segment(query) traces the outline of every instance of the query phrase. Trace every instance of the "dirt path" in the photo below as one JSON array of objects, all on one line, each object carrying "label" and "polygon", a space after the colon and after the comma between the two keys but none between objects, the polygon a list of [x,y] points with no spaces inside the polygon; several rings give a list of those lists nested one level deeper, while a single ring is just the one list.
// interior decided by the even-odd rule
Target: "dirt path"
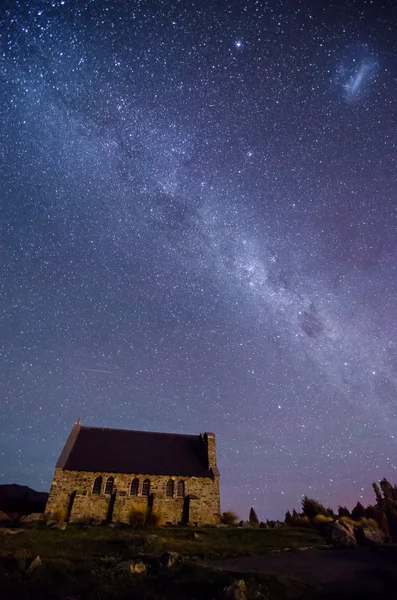
[{"label": "dirt path", "polygon": [[377,598],[381,593],[383,598],[397,598],[397,548],[385,548],[379,550],[366,548],[339,550],[332,549],[322,550],[310,550],[303,552],[284,552],[277,554],[261,556],[253,556],[202,563],[206,566],[238,574],[254,573],[269,574],[291,578],[313,585],[323,585],[330,589],[360,594],[363,598],[374,594]]}]

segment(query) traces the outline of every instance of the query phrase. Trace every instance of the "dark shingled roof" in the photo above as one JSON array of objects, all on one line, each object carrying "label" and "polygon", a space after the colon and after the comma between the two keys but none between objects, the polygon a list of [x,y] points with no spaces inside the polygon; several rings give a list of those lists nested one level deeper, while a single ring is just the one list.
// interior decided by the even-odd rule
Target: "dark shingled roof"
[{"label": "dark shingled roof", "polygon": [[157,475],[210,477],[211,473],[208,468],[202,440],[199,435],[187,435],[86,427],[76,424],[73,428],[68,440],[58,462],[57,466],[67,470]]}]

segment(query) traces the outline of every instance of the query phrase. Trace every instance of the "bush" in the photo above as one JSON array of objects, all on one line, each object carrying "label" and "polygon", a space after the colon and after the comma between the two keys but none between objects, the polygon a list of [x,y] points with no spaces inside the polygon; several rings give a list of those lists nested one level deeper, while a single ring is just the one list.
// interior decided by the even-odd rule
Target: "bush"
[{"label": "bush", "polygon": [[160,517],[159,513],[152,509],[148,509],[147,507],[137,507],[132,508],[129,514],[129,524],[134,527],[138,529],[142,529],[150,527],[157,527],[160,522]]},{"label": "bush", "polygon": [[238,516],[232,511],[226,511],[222,513],[221,518],[221,523],[227,525],[236,525],[236,524],[238,520]]},{"label": "bush", "polygon": [[298,516],[298,517],[292,520],[291,525],[293,526],[302,527],[306,527],[311,526],[311,520],[306,516]]},{"label": "bush", "polygon": [[317,514],[313,519],[313,523],[316,525],[321,525],[327,523],[333,522],[334,520],[332,517],[323,515],[321,514]]}]

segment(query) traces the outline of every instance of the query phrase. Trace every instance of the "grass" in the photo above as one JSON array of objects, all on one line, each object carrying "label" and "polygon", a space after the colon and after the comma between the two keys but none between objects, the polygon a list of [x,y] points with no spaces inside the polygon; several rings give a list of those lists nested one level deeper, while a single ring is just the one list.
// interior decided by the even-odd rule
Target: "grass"
[{"label": "grass", "polygon": [[[61,531],[42,527],[35,529],[27,529],[21,534],[1,536],[0,556],[22,549],[32,555],[40,555],[43,559],[48,558],[68,559],[74,561],[83,561],[88,558],[95,559],[108,555],[118,555],[124,557],[135,547],[137,551],[150,554],[162,551],[176,551],[185,556],[198,556],[209,559],[264,554],[287,547],[294,548],[305,546],[324,546],[324,540],[316,530],[307,528],[263,529],[211,528],[193,529],[183,528],[165,528],[141,531],[126,529],[114,529],[103,527],[84,528],[70,525],[65,531]],[[158,536],[151,540],[152,535]]]},{"label": "grass", "polygon": [[[140,557],[150,564],[156,565],[156,558],[166,551],[175,551],[186,557],[200,557],[206,560],[248,555],[263,554],[286,547],[292,548],[302,546],[323,545],[324,541],[316,531],[307,528],[275,529],[259,529],[205,528],[192,530],[187,528],[163,528],[150,531],[138,531],[134,529],[114,529],[107,527],[87,527],[70,526],[64,531],[42,527],[27,529],[16,535],[0,535],[0,587],[2,600],[40,600],[63,600],[67,598],[90,600],[120,600],[137,597],[143,600],[182,599],[202,600],[210,598],[221,598],[221,592],[224,587],[231,584],[235,576],[214,570],[201,568],[192,562],[187,561],[165,573],[154,570],[142,575],[119,572],[115,567],[121,561]],[[297,592],[296,587],[275,577],[245,576],[249,598],[266,598],[270,589],[274,598],[301,597],[297,595],[290,596],[288,590]],[[42,558],[43,566],[30,574],[27,569],[32,559],[38,555]],[[312,598],[308,589],[302,597]]]}]

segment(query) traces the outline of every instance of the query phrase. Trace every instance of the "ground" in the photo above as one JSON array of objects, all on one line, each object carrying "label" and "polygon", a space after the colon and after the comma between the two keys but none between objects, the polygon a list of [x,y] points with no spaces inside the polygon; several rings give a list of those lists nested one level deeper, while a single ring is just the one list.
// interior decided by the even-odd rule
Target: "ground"
[{"label": "ground", "polygon": [[[315,529],[268,529],[206,528],[195,530],[187,528],[167,528],[150,531],[69,526],[64,532],[43,526],[37,529],[27,529],[17,534],[0,534],[0,587],[2,599],[57,600],[120,600],[138,597],[143,600],[181,599],[198,600],[222,598],[222,590],[236,579],[243,578],[247,585],[248,600],[264,598],[270,600],[356,597],[365,598],[382,597],[382,599],[397,597],[397,579],[394,573],[394,566],[397,560],[397,548],[342,550],[327,549],[323,537]],[[149,566],[146,574],[136,574],[119,570],[118,566],[123,560],[140,559]],[[159,568],[159,558],[167,551],[177,551],[183,558],[182,563],[165,570]],[[35,556],[41,556],[42,565],[29,573],[28,568]],[[299,552],[300,547],[313,548]],[[286,547],[292,550],[278,552]]]}]

